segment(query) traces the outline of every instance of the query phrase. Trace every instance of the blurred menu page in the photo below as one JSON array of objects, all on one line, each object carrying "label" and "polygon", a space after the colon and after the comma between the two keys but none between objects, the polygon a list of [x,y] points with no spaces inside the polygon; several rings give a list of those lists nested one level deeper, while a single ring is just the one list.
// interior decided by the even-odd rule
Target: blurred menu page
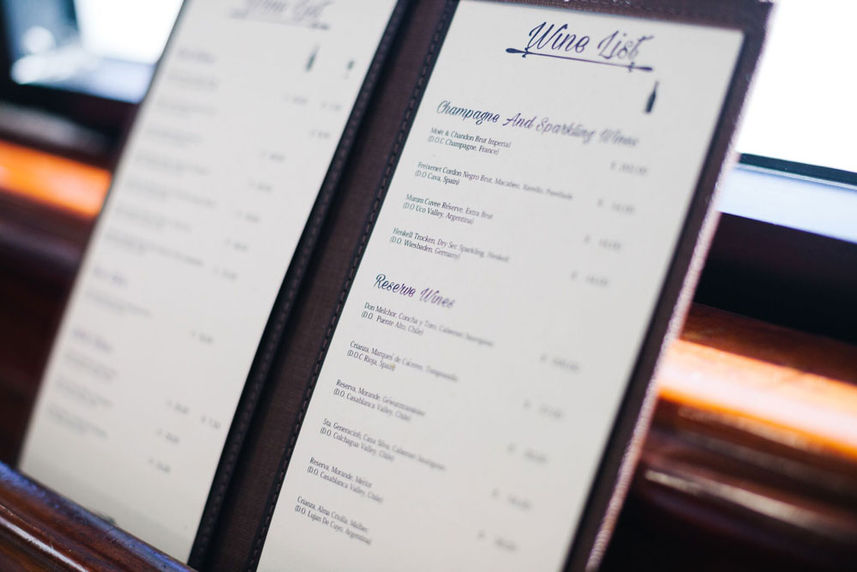
[{"label": "blurred menu page", "polygon": [[270,2],[250,0],[194,0],[186,4],[150,93],[139,114],[74,289],[51,356],[22,457],[22,470],[179,559],[188,556],[235,409],[269,313],[393,8],[395,0]]},{"label": "blurred menu page", "polygon": [[513,4],[463,0],[457,8],[326,355],[283,485],[260,561],[262,569],[480,569],[554,570],[563,564],[637,357],[703,165],[744,36],[738,31]]}]

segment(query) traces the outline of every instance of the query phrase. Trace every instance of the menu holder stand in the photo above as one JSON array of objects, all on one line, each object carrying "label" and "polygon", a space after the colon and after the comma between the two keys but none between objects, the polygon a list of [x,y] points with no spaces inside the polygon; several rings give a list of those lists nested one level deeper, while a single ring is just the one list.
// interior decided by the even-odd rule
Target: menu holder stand
[{"label": "menu holder stand", "polygon": [[[418,3],[393,50],[392,60],[369,111],[341,180],[341,189],[308,268],[305,283],[298,295],[277,356],[238,463],[236,474],[226,498],[210,564],[218,568],[258,563],[278,498],[328,348],[372,230],[458,3],[438,0]],[[505,3],[568,9],[568,14],[595,14],[624,16],[636,19],[734,29],[744,36],[685,216],[638,353],[565,563],[569,570],[596,567],[603,554],[630,481],[655,402],[650,383],[663,349],[676,335],[688,307],[695,282],[716,222],[711,202],[762,44],[771,3],[737,0],[716,2],[681,0],[627,1],[544,0]]]}]

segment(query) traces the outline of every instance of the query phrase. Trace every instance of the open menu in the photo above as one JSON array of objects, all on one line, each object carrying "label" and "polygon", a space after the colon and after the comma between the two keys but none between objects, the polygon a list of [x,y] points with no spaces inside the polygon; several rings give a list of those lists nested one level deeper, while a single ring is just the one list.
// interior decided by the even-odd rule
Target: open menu
[{"label": "open menu", "polygon": [[298,2],[261,2],[254,0],[187,0],[151,89],[128,140],[109,197],[90,244],[51,355],[20,463],[23,471],[175,557],[188,558],[231,423],[268,317],[395,5],[395,0],[302,0]]},{"label": "open menu", "polygon": [[741,30],[485,0],[462,0],[455,10],[329,344],[280,491],[259,563],[261,569],[333,570],[434,569],[552,570],[564,566],[688,214],[744,40]]}]

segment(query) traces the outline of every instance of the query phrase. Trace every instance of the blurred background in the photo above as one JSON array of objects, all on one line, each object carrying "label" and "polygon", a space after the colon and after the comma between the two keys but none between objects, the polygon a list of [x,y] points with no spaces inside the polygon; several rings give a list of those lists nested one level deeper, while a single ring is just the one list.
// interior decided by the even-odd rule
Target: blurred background
[{"label": "blurred background", "polygon": [[10,59],[9,76],[18,84],[56,88],[135,103],[141,99],[147,87],[153,68],[161,53],[181,3],[177,0],[142,2],[130,0],[76,0],[72,1],[7,1],[5,11]]},{"label": "blurred background", "polygon": [[2,3],[2,25],[3,41],[0,53],[0,128],[14,136],[59,149],[99,164],[112,152],[133,108],[144,95],[181,4],[181,0],[153,0],[149,2],[130,0],[9,0]]},{"label": "blurred background", "polygon": [[[660,402],[633,489],[606,559],[606,568],[624,569],[636,561],[674,569],[853,568],[857,541],[857,112],[857,75],[853,70],[853,26],[857,19],[857,4],[851,0],[779,0],[758,76],[735,145],[736,161],[724,174],[718,206],[722,215],[682,338],[670,351],[659,376]],[[53,334],[91,229],[106,194],[122,138],[148,86],[181,5],[181,0],[3,0],[0,4],[0,460],[13,466]]]}]

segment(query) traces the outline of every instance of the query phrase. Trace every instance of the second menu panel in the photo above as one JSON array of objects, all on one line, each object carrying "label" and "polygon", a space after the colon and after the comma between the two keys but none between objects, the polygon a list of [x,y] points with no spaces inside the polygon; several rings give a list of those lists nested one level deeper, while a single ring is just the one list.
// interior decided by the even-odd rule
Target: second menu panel
[{"label": "second menu panel", "polygon": [[175,557],[188,557],[235,410],[271,309],[394,7],[396,0],[268,2],[249,0],[193,0],[186,3],[150,93],[142,107],[115,176],[113,187],[87,252],[51,355],[22,458],[22,470]]}]

